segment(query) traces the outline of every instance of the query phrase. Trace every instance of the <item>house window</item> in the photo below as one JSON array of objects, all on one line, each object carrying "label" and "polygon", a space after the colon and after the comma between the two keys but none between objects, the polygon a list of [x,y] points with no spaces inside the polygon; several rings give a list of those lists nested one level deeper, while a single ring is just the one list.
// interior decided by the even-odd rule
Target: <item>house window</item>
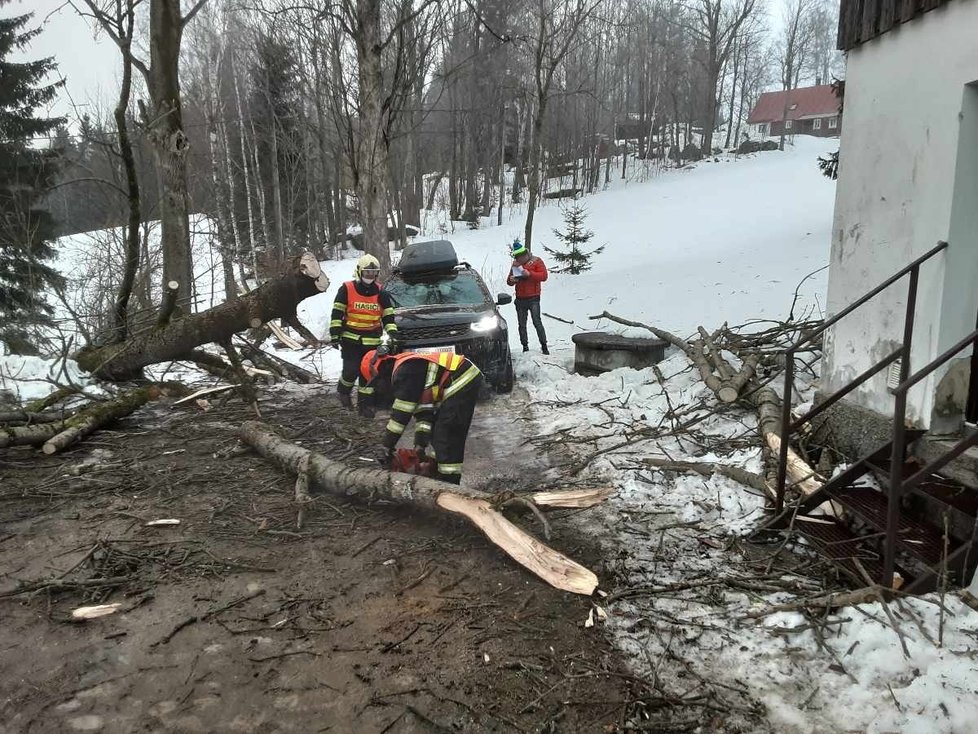
[{"label": "house window", "polygon": [[838,125],[838,119],[835,117],[828,119],[828,128],[831,129],[836,129]]},{"label": "house window", "polygon": [[758,127],[758,131],[759,135],[764,136],[768,135],[767,134],[767,124],[760,124]]},{"label": "house window", "polygon": [[791,120],[785,120],[784,125],[785,129],[787,130],[791,130],[793,121]]},{"label": "house window", "polygon": [[821,118],[817,118],[813,120],[813,129],[816,130],[820,130],[822,121]]}]

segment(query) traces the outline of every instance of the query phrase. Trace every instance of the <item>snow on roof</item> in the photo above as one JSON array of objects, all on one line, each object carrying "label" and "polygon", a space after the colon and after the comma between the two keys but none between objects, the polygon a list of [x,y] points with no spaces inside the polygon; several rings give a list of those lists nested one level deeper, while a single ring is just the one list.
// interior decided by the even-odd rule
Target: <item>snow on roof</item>
[{"label": "snow on roof", "polygon": [[762,94],[748,120],[749,125],[770,122],[779,122],[785,119],[798,120],[839,114],[841,101],[836,97],[831,85],[819,85],[786,91],[770,92]]}]

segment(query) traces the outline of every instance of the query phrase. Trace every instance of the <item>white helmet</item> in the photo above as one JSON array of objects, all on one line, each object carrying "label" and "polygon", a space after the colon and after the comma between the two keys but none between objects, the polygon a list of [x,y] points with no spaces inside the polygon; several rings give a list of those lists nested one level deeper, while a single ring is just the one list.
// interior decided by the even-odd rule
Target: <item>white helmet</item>
[{"label": "white helmet", "polygon": [[371,270],[375,271],[373,276],[376,277],[380,269],[380,264],[377,258],[370,254],[366,254],[359,258],[356,265],[355,274],[358,279],[363,277],[364,271]]}]

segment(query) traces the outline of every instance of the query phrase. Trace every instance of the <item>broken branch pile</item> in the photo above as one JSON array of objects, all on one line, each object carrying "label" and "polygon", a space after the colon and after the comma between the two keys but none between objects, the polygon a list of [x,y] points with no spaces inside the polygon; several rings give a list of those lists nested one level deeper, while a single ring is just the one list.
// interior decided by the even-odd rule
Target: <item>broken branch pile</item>
[{"label": "broken branch pile", "polygon": [[[785,346],[796,341],[799,335],[818,325],[815,321],[780,323],[759,333],[743,334],[724,326],[711,333],[699,325],[696,335],[687,340],[657,327],[620,317],[605,311],[591,319],[606,319],[623,325],[645,329],[683,352],[698,370],[701,379],[723,405],[731,405],[740,402],[751,407],[758,416],[758,432],[763,442],[768,463],[779,454],[782,428],[782,398],[768,385],[772,379],[758,382],[759,367],[775,368]],[[788,452],[787,476],[791,486],[806,497],[822,486],[818,473],[790,446]],[[689,470],[704,473],[707,467],[701,465],[681,467],[677,464],[674,469]],[[740,366],[735,368],[724,354],[724,350],[736,357]],[[745,483],[758,488],[758,483],[753,476],[740,479]],[[773,489],[766,481],[762,487],[773,498]]]}]

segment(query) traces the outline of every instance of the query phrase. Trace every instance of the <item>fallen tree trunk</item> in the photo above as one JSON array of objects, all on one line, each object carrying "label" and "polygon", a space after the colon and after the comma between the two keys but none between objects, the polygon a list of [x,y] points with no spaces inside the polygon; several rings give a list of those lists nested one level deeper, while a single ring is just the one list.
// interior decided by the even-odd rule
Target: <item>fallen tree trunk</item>
[{"label": "fallen tree trunk", "polygon": [[104,425],[129,415],[146,403],[155,392],[155,388],[146,387],[125,393],[111,401],[97,404],[86,409],[66,421],[63,429],[44,442],[43,453],[50,455],[78,442]]},{"label": "fallen tree trunk", "polygon": [[209,342],[224,343],[236,333],[247,329],[256,322],[262,324],[276,318],[290,318],[295,316],[297,304],[307,298],[326,291],[329,282],[310,253],[296,260],[291,271],[265,283],[249,293],[203,312],[184,316],[164,325],[131,337],[124,342],[100,347],[86,347],[76,355],[77,363],[85,370],[100,378],[108,380],[124,380],[139,377],[144,367],[153,364],[184,359],[198,346]]},{"label": "fallen tree trunk", "polygon": [[594,573],[537,540],[513,524],[493,508],[491,495],[437,481],[426,477],[372,469],[350,467],[303,448],[280,437],[264,424],[249,420],[240,427],[239,436],[260,454],[295,476],[307,474],[309,481],[334,494],[370,501],[379,498],[466,517],[509,556],[555,588],[589,596],[596,589],[598,581]]}]

